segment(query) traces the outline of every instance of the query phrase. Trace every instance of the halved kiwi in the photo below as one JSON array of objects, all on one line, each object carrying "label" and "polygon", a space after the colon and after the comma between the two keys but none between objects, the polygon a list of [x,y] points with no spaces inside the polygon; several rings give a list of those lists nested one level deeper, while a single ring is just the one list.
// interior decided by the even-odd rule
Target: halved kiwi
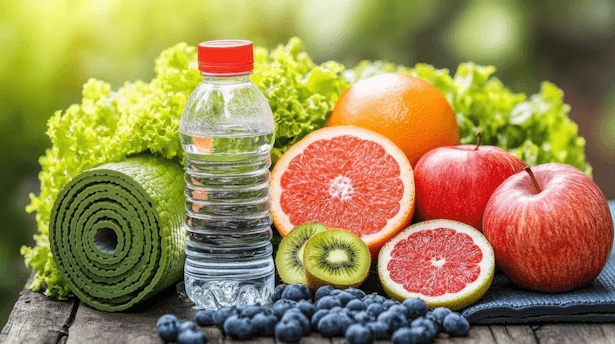
[{"label": "halved kiwi", "polygon": [[302,257],[306,242],[316,233],[328,230],[324,224],[317,222],[308,222],[295,227],[280,242],[275,261],[276,266],[279,276],[285,283],[290,284],[298,283],[307,284],[306,277],[304,273],[303,261]]},{"label": "halved kiwi", "polygon": [[324,285],[331,285],[337,288],[342,289],[359,286],[366,278],[370,269],[371,258],[369,250],[366,244],[354,234],[345,230],[335,229],[329,229],[329,230],[317,233],[310,238],[305,247],[303,259],[305,273],[308,286],[314,289]]}]

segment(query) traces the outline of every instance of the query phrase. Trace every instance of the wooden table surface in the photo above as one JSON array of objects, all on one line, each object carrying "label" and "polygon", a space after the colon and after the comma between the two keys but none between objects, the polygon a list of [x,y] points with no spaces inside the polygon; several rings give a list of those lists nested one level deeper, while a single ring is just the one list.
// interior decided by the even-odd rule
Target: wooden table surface
[{"label": "wooden table surface", "polygon": [[[59,301],[45,297],[42,293],[38,293],[23,289],[14,307],[7,322],[0,335],[0,344],[43,343],[80,343],[127,343],[164,343],[157,335],[156,322],[161,315],[169,313],[177,315],[180,321],[193,320],[194,312],[191,302],[182,294],[181,283],[175,287],[171,287],[142,304],[125,312],[113,313],[98,311],[75,299]],[[511,343],[548,344],[615,343],[615,323],[568,323],[563,324],[510,325],[506,326],[472,326],[468,336],[454,338],[440,332],[434,343],[465,343],[498,344]],[[237,341],[223,335],[221,331],[214,327],[201,327],[208,339],[208,343],[245,343],[274,344],[277,339],[270,337],[261,337],[244,341]],[[330,339],[313,333],[308,337],[301,338],[300,344],[346,344],[345,338],[339,337]],[[375,343],[391,343],[388,341],[376,341]]]}]

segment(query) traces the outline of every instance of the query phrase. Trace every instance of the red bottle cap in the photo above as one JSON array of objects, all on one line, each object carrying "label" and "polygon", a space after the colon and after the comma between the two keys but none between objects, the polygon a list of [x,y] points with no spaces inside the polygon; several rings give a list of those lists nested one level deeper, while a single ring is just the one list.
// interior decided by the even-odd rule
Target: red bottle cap
[{"label": "red bottle cap", "polygon": [[199,71],[206,73],[235,73],[248,72],[253,70],[253,46],[252,42],[244,40],[216,40],[201,43],[198,47],[198,51]]}]

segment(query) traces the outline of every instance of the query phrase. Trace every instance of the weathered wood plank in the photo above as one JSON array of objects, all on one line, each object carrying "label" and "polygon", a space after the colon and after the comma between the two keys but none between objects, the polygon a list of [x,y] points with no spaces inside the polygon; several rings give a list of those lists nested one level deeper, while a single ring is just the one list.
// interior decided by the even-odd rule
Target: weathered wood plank
[{"label": "weathered wood plank", "polygon": [[235,344],[239,343],[244,344],[248,343],[263,344],[275,344],[275,339],[272,337],[260,337],[252,338],[245,340],[235,340],[228,336],[227,336],[224,343],[227,344]]},{"label": "weathered wood plank", "polygon": [[601,323],[601,328],[605,336],[606,341],[609,343],[615,343],[615,323],[603,323],[602,325]]},{"label": "weathered wood plank", "polygon": [[[25,290],[21,294],[5,327],[0,334],[0,344],[25,343],[109,343],[163,343],[156,333],[156,322],[161,315],[169,313],[177,315],[180,321],[193,320],[195,312],[190,302],[178,295],[176,288],[171,287],[142,305],[125,312],[111,313],[98,311],[76,301],[70,302],[55,301],[40,294]],[[505,344],[516,343],[539,344],[615,343],[615,323],[593,324],[572,323],[535,326],[535,332],[529,325],[489,326],[473,326],[468,336],[456,338],[440,333],[434,343],[483,343]],[[282,342],[270,337],[263,337],[245,341],[235,341],[214,326],[200,328],[206,334],[209,343],[225,344],[242,343],[274,344]],[[346,344],[344,337],[325,338],[315,332],[301,339],[300,344]],[[376,344],[390,344],[390,341],[377,341]],[[69,321],[73,310],[74,324]],[[69,334],[62,338],[62,331]]]},{"label": "weathered wood plank", "polygon": [[331,343],[334,344],[347,344],[347,343],[344,337],[334,337],[332,338],[331,339]]},{"label": "weathered wood plank", "polygon": [[435,343],[447,343],[482,344],[496,344],[498,343],[494,337],[489,327],[490,326],[472,326],[467,336],[465,337],[451,337],[441,331],[436,338]]},{"label": "weathered wood plank", "polygon": [[506,326],[489,326],[495,341],[499,344],[539,344],[531,328],[527,325],[508,325]]},{"label": "weathered wood plank", "polygon": [[40,293],[33,292],[25,289],[21,291],[18,301],[15,304],[7,322],[2,330],[0,337],[0,343],[5,344],[14,344],[25,343],[42,344],[50,343],[54,344],[63,336],[66,331],[63,327],[71,316],[71,312],[73,308],[77,309],[79,301],[75,299],[64,301],[60,301],[49,298]]},{"label": "weathered wood plank", "polygon": [[170,287],[142,304],[123,312],[112,313],[96,310],[84,304],[80,306],[74,323],[70,329],[66,344],[89,343],[115,343],[119,344],[126,343],[152,343],[159,344],[164,342],[157,335],[156,323],[159,317],[165,314],[175,314],[181,322],[194,319],[195,312],[192,303],[188,303],[186,299],[178,297],[178,293],[176,287]]},{"label": "weathered wood plank", "polygon": [[[302,337],[298,344],[331,344],[331,340],[328,338],[324,337],[317,333],[310,333],[310,335],[305,337]],[[278,343],[283,343],[280,341],[275,341]]]},{"label": "weathered wood plank", "polygon": [[612,339],[606,338],[602,328],[601,324],[571,323],[569,324],[547,324],[541,326],[534,331],[540,344],[582,344],[586,343],[599,344],[613,343]]},{"label": "weathered wood plank", "polygon": [[205,334],[208,340],[208,344],[223,344],[225,339],[223,334],[221,330],[214,326],[208,326],[206,327],[201,327],[201,329]]}]

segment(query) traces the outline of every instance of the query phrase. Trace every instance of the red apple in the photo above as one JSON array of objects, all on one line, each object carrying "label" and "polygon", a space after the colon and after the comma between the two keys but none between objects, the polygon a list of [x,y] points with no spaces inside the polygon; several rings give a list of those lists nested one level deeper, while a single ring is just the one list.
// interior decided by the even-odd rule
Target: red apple
[{"label": "red apple", "polygon": [[414,168],[417,218],[421,221],[435,219],[450,219],[468,224],[481,231],[483,214],[486,205],[493,191],[505,180],[512,175],[524,169],[525,163],[513,155],[500,148],[493,146],[480,146],[481,137],[479,132],[476,145],[463,145],[442,147],[431,150],[420,158]]},{"label": "red apple", "polygon": [[510,177],[495,190],[486,207],[483,220],[483,233],[493,247],[498,266],[516,283],[524,287],[542,291],[554,292],[568,290],[588,283],[597,277],[606,263],[613,244],[613,222],[606,199],[594,181],[579,170],[569,165],[558,163],[550,163],[529,168]]}]

